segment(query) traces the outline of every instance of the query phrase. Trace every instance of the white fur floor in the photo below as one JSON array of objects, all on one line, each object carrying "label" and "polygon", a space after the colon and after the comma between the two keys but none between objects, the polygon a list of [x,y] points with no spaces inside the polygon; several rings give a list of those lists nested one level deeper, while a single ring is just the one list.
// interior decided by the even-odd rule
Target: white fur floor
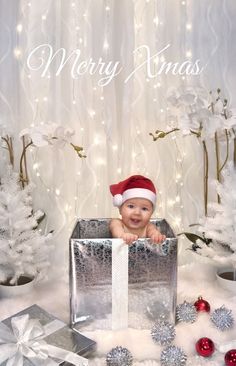
[{"label": "white fur floor", "polygon": [[[230,330],[222,332],[213,326],[210,320],[210,315],[206,313],[199,313],[196,322],[192,324],[186,323],[180,323],[176,325],[176,337],[173,344],[182,348],[188,357],[186,366],[224,366],[224,352],[219,352],[219,346],[226,344],[226,349],[236,348],[236,320],[234,327]],[[215,278],[215,269],[211,264],[198,262],[179,267],[178,276],[178,305],[184,301],[195,302],[200,295],[210,303],[212,311],[217,308],[223,305],[232,310],[234,318],[236,319],[236,294],[230,292],[220,288]],[[145,366],[159,366],[161,347],[153,343],[149,331],[143,331],[130,329],[126,331],[114,332],[106,331],[86,332],[84,334],[93,339],[98,343],[98,351],[95,359],[90,360],[89,365],[94,366],[105,366],[106,362],[104,356],[113,347],[117,345],[121,345],[128,348],[132,352],[134,359],[134,366],[142,365]],[[35,303],[36,303],[59,318],[68,323],[69,317],[69,296],[68,281],[60,278],[49,283],[37,287],[30,293],[22,297],[18,297],[9,299],[0,298],[0,318],[1,320]],[[195,349],[195,342],[202,337],[209,337],[215,343],[216,349],[212,357],[208,358],[204,358],[197,355]],[[229,341],[232,347],[228,348]],[[235,340],[234,345],[231,341]]]}]

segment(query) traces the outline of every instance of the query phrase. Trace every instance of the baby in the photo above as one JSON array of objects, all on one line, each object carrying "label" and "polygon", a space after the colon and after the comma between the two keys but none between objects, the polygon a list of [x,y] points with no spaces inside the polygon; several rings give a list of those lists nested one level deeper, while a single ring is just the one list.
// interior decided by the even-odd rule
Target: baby
[{"label": "baby", "polygon": [[156,190],[154,185],[150,179],[140,175],[133,175],[127,179],[116,184],[110,186],[110,190],[113,197],[113,202],[114,206],[118,207],[122,219],[112,219],[110,223],[110,230],[113,238],[122,238],[128,245],[140,238],[150,238],[155,243],[160,243],[165,240],[166,237],[159,232],[154,224],[150,223],[150,219],[155,207],[156,199]]}]

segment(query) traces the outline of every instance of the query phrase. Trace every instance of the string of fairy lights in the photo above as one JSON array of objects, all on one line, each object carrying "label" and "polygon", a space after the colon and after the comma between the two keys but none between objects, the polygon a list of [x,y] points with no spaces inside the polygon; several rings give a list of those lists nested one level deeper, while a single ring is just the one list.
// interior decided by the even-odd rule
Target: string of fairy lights
[{"label": "string of fairy lights", "polygon": [[[182,199],[184,189],[183,172],[185,154],[184,147],[178,140],[178,132],[170,137],[175,147],[175,190],[173,189],[172,194],[177,193],[173,198],[167,198],[165,187],[159,190],[158,216],[172,214],[171,221],[176,231],[181,231],[183,227],[183,215],[184,209]],[[134,23],[135,45],[148,44],[147,23],[150,23],[154,36],[154,45],[157,46],[160,39],[165,32],[165,10],[166,4],[157,0],[134,1]],[[107,130],[107,114],[103,111],[108,108],[103,88],[94,81],[92,89],[91,98],[86,102],[87,120],[94,123],[97,127],[92,140],[95,150],[105,142]],[[71,18],[67,25],[74,36],[74,48],[79,48],[85,56],[89,56],[90,9],[87,3],[82,4],[72,0],[69,5],[71,9]],[[145,83],[142,93],[148,93],[151,97],[148,101],[152,106],[153,118],[164,126],[169,112],[169,108],[161,97],[166,88],[166,75],[151,79],[146,76],[144,80],[136,74],[133,80],[134,88],[140,89],[140,81]],[[104,0],[102,15],[104,19],[102,33],[103,37],[101,55],[105,59],[112,58],[112,28],[113,4],[108,0]],[[191,40],[192,25],[189,15],[188,2],[180,0],[179,5],[181,34],[183,39],[184,54],[188,59],[192,59]],[[64,213],[73,215],[83,214],[80,205],[81,201],[80,188],[83,177],[80,161],[75,173],[75,191],[73,195],[73,202],[64,204]],[[74,114],[80,122],[77,128],[82,144],[85,139],[87,122],[82,120],[79,108],[81,108],[75,80],[73,80],[71,90],[71,102]],[[37,124],[42,124],[51,122],[40,117],[43,113],[50,98],[50,93],[42,96],[43,90],[39,91],[39,95],[33,96],[34,114],[34,120],[30,124],[31,128]],[[143,144],[138,150],[136,146],[131,152],[132,166],[139,172],[150,173],[150,166],[144,170],[139,164],[139,155],[147,153]],[[18,37],[18,44],[14,50],[14,55],[20,62],[22,55],[19,40],[24,30],[23,18],[17,25],[16,30]],[[96,155],[93,168],[95,172],[106,168],[106,156],[104,156],[106,149]],[[93,203],[94,214],[99,216],[99,192],[101,188],[101,182],[97,177]],[[35,153],[33,164],[33,171],[36,177],[43,183],[41,171],[42,164]],[[53,194],[63,202],[63,197],[62,187],[44,186],[48,193]],[[138,139],[142,138],[142,122],[138,117],[134,116],[135,123],[134,128]],[[50,12],[47,8],[41,16],[41,29],[45,29],[46,22],[50,21]],[[122,178],[122,161],[117,157],[117,166],[113,166],[116,171],[117,179]],[[111,146],[111,152],[116,157],[120,148],[114,136]],[[143,60],[144,54],[140,51],[134,54],[134,64],[138,65]],[[166,61],[163,55],[154,59],[154,66]],[[33,83],[32,77],[28,69],[25,76]],[[186,78],[182,75],[181,82],[186,83]],[[33,4],[28,1],[29,12]],[[51,78],[49,71],[45,83]],[[150,22],[150,14],[152,14],[152,21]]]}]

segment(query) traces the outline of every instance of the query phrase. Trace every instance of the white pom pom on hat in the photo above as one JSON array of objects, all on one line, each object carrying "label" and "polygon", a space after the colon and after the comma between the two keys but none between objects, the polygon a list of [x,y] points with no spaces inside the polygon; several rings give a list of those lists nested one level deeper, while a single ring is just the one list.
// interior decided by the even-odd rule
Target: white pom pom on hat
[{"label": "white pom pom on hat", "polygon": [[115,207],[119,207],[121,206],[123,202],[122,203],[123,198],[121,194],[117,194],[113,196],[113,204]]},{"label": "white pom pom on hat", "polygon": [[144,176],[138,175],[133,175],[125,180],[118,183],[119,184],[114,184],[110,186],[110,191],[113,196],[113,204],[115,207],[119,207],[127,200],[133,198],[143,198],[147,199],[152,202],[154,208],[155,207],[156,201],[156,190],[154,185],[152,181]]}]

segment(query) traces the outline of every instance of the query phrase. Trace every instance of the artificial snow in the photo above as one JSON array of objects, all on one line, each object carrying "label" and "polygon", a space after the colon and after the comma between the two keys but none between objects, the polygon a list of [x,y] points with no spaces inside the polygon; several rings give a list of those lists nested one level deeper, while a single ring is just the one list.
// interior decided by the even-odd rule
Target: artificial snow
[{"label": "artificial snow", "polygon": [[[236,323],[231,330],[222,332],[215,328],[211,321],[209,313],[198,313],[197,321],[193,324],[185,323],[178,323],[175,328],[176,330],[176,337],[172,344],[182,348],[188,357],[186,366],[222,366],[224,363],[224,353],[219,353],[218,346],[236,339]],[[236,320],[236,295],[219,287],[215,277],[216,268],[206,261],[206,263],[197,262],[179,267],[178,274],[178,305],[186,301],[194,303],[200,295],[209,302],[211,307],[211,312],[223,305],[232,310],[233,315]],[[119,331],[112,331],[103,330],[82,332],[87,336],[95,340],[98,344],[96,357],[88,361],[90,366],[106,366],[105,355],[114,347],[120,345],[129,349],[133,355],[134,359],[134,366],[160,366],[160,353],[163,348],[153,342],[149,331],[145,330],[131,329]],[[3,319],[10,316],[26,307],[36,303],[59,318],[66,322],[69,322],[69,300],[68,279],[67,275],[49,282],[38,286],[29,294],[22,297],[7,299],[1,299],[0,304],[0,317]],[[203,358],[197,355],[195,349],[195,344],[200,337],[210,337],[215,344],[216,350],[211,358]]]}]

